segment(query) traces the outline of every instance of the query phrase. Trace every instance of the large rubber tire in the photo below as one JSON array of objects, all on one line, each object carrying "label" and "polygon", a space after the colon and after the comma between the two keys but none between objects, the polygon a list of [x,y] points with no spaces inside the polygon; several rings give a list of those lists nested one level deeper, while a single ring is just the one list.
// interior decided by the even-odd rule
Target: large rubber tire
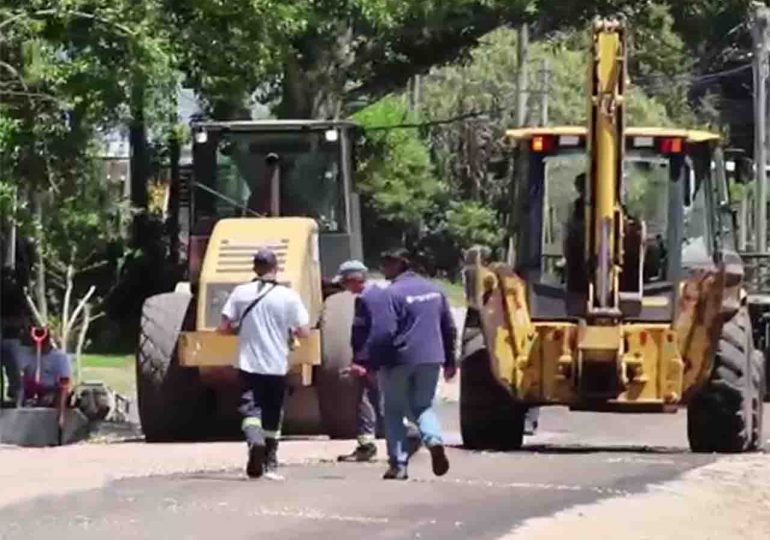
[{"label": "large rubber tire", "polygon": [[490,359],[479,324],[477,311],[468,309],[462,342],[462,360],[460,372],[460,420],[463,443],[466,448],[476,450],[490,450],[503,451],[520,449],[523,443],[525,420],[527,408],[516,402],[510,392],[495,379],[490,366]]},{"label": "large rubber tire", "polygon": [[762,450],[763,446],[763,423],[764,397],[766,394],[766,361],[763,353],[755,350],[752,356],[752,381],[753,385],[752,408],[752,431],[750,449],[756,451]]},{"label": "large rubber tire", "polygon": [[203,388],[198,379],[198,371],[177,366],[176,353],[177,342],[191,298],[187,293],[165,293],[148,298],[143,305],[140,334],[136,358],[136,370],[139,414],[143,431],[148,442],[166,442],[199,439],[202,435],[203,415],[201,410]]},{"label": "large rubber tire", "polygon": [[354,315],[355,297],[352,293],[345,291],[330,296],[325,300],[321,324],[322,338],[322,362],[317,372],[317,386],[319,405],[325,433],[332,439],[346,439],[355,438],[357,432],[358,382],[352,377],[343,375],[342,371],[352,362],[351,329]]},{"label": "large rubber tire", "polygon": [[742,309],[725,323],[718,343],[710,378],[704,387],[695,394],[688,405],[688,437],[692,452],[711,452],[730,453],[745,452],[752,448],[753,419],[754,415],[752,405],[759,397],[760,390],[754,382],[755,376],[754,358],[750,318],[746,310]]}]

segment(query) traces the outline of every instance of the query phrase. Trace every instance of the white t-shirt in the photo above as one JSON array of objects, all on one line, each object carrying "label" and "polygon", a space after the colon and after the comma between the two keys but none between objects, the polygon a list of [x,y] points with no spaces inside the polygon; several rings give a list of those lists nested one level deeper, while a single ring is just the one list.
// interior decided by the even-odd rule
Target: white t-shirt
[{"label": "white t-shirt", "polygon": [[285,375],[288,371],[289,342],[292,329],[309,324],[309,315],[298,294],[288,287],[257,281],[238,286],[234,289],[223,308],[222,314],[237,325],[246,309],[258,295],[265,294],[266,288],[272,288],[249,312],[241,324],[239,332],[239,342],[238,365],[239,369],[252,373],[268,375]]}]

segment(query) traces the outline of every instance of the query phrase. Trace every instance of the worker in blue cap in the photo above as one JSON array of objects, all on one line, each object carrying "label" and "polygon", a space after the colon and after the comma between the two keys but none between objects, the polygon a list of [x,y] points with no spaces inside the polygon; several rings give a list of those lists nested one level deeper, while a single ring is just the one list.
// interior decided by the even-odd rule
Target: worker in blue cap
[{"label": "worker in blue cap", "polygon": [[[373,462],[377,454],[376,439],[384,430],[383,401],[379,386],[376,366],[384,360],[380,358],[387,351],[378,351],[373,347],[369,338],[373,321],[378,317],[382,317],[387,306],[384,293],[389,284],[387,280],[373,280],[368,278],[368,268],[359,260],[348,260],[339,267],[335,281],[356,296],[355,311],[351,333],[352,361],[346,372],[359,380],[359,386],[357,420],[357,446],[352,452],[338,457],[340,462]],[[407,452],[410,456],[417,452],[422,445],[419,432],[414,424],[404,418],[407,434]]]},{"label": "worker in blue cap", "polygon": [[352,453],[340,456],[338,460],[344,462],[369,462],[375,459],[377,452],[375,441],[378,432],[383,432],[382,402],[375,372],[371,365],[371,355],[377,351],[371,351],[367,344],[372,319],[382,308],[383,291],[388,284],[386,281],[367,280],[368,268],[359,260],[348,260],[340,266],[335,280],[348,291],[356,295],[354,320],[351,331],[351,345],[353,352],[352,363],[345,371],[358,379],[357,445]]}]

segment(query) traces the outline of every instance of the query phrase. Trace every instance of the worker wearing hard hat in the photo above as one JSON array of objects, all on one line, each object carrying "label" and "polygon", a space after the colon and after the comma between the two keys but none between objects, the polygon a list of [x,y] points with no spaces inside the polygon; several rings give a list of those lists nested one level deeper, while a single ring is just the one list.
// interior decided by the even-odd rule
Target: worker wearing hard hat
[{"label": "worker wearing hard hat", "polygon": [[367,345],[369,330],[372,318],[383,308],[383,291],[388,284],[386,281],[367,281],[368,268],[358,260],[345,261],[340,267],[335,280],[348,291],[356,295],[354,320],[351,331],[351,344],[353,351],[352,364],[344,371],[358,379],[357,445],[351,454],[339,456],[338,460],[345,462],[364,462],[373,461],[377,453],[375,441],[378,432],[382,431],[383,422],[381,398],[375,372],[371,365],[370,358],[371,352]]}]

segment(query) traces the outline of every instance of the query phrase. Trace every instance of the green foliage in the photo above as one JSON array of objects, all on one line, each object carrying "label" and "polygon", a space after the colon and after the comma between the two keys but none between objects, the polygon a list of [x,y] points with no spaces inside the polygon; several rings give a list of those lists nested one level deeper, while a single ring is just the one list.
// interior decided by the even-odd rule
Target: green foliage
[{"label": "green foliage", "polygon": [[[424,216],[433,210],[441,188],[435,175],[428,151],[424,143],[414,130],[368,131],[364,158],[359,166],[359,190],[382,220],[403,226],[409,234],[417,234],[424,224]],[[393,125],[410,119],[404,98],[388,97],[355,115],[354,119],[364,127]]]},{"label": "green foliage", "polygon": [[489,246],[496,246],[503,240],[503,232],[497,224],[497,217],[494,210],[476,201],[464,201],[462,202],[450,203],[450,207],[446,214],[446,225],[447,231],[455,241],[459,249],[463,250],[477,244]]},{"label": "green foliage", "polygon": [[280,77],[282,57],[287,51],[287,44],[297,32],[308,25],[303,2],[236,0],[213,2],[209,0],[165,0],[161,2],[166,25],[176,30],[171,36],[174,49],[185,71],[186,84],[200,94],[216,118],[223,119],[242,115],[251,94]]},{"label": "green foliage", "polygon": [[[360,164],[358,185],[366,205],[377,216],[373,224],[370,219],[365,234],[367,239],[378,237],[374,244],[379,249],[394,244],[407,244],[415,252],[428,272],[434,273],[443,269],[454,271],[463,250],[475,244],[498,245],[503,237],[495,210],[477,201],[466,201],[455,199],[451,185],[438,180],[425,140],[413,129],[367,131],[366,158]],[[354,118],[365,127],[389,126],[418,120],[416,115],[408,113],[405,99],[391,96],[358,113]],[[383,238],[385,231],[391,231],[390,238]]]},{"label": "green foliage", "polygon": [[360,106],[363,101],[371,103],[390,92],[400,89],[412,74],[421,72],[433,65],[450,61],[475,44],[479,37],[508,19],[521,19],[537,5],[533,0],[432,0],[424,2],[405,2],[400,0],[231,0],[222,3],[206,0],[166,0],[162,2],[168,25],[178,30],[174,36],[175,49],[183,60],[189,83],[205,98],[211,113],[220,118],[247,115],[248,101],[256,93],[260,101],[273,103],[281,117],[330,117]]},{"label": "green foliage", "polygon": [[69,318],[76,303],[93,284],[98,288],[90,300],[96,306],[114,285],[117,269],[127,253],[121,222],[131,213],[122,198],[122,186],[110,185],[99,168],[100,135],[109,130],[120,129],[143,113],[151,130],[158,134],[169,132],[175,122],[174,97],[178,80],[174,56],[168,47],[169,28],[161,24],[156,0],[62,0],[57,2],[32,0],[5,3],[0,9],[2,89],[5,97],[0,112],[0,150],[1,156],[0,199],[6,228],[12,220],[19,230],[21,243],[33,247],[36,270],[30,291],[39,310],[56,327]]}]

